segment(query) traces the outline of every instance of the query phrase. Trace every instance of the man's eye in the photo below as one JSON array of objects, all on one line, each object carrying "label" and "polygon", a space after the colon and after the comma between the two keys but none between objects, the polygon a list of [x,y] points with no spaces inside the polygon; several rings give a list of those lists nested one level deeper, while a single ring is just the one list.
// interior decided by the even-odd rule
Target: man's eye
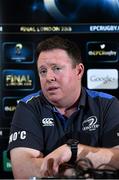
[{"label": "man's eye", "polygon": [[41,70],[40,69],[39,74],[42,75],[46,74],[47,71],[45,70]]},{"label": "man's eye", "polygon": [[53,70],[55,71],[59,71],[63,68],[59,67],[54,67]]},{"label": "man's eye", "polygon": [[54,69],[59,70],[62,68],[57,67]]}]

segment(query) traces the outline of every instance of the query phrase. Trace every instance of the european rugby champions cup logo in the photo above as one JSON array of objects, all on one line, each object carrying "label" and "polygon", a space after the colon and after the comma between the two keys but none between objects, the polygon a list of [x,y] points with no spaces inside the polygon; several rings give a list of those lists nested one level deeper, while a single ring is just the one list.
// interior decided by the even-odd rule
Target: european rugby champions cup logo
[{"label": "european rugby champions cup logo", "polygon": [[3,43],[3,45],[4,59],[3,57],[4,61],[3,63],[8,64],[14,63],[15,64],[33,64],[34,62],[34,57],[33,44],[31,43],[21,43],[17,42],[19,43],[13,42],[7,42]]},{"label": "european rugby champions cup logo", "polygon": [[16,43],[15,50],[16,48],[15,54],[17,55],[21,55],[23,47],[24,46],[20,43],[18,43],[17,45]]}]

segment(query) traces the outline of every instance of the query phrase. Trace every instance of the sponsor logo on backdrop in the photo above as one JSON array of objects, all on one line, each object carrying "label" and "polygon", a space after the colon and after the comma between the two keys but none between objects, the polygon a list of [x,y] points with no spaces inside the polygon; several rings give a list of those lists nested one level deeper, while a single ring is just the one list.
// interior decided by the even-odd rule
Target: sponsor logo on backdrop
[{"label": "sponsor logo on backdrop", "polygon": [[98,63],[105,62],[116,62],[118,61],[117,54],[117,47],[118,49],[117,43],[109,42],[111,43],[107,42],[88,42],[87,45],[87,58],[89,62],[93,62],[97,63],[98,61]]},{"label": "sponsor logo on backdrop", "polygon": [[4,97],[3,99],[2,108],[3,106],[4,117],[6,117],[11,118],[13,115],[16,109],[17,104],[17,100],[21,98],[15,97]]},{"label": "sponsor logo on backdrop", "polygon": [[33,52],[33,44],[31,43],[21,43],[17,42],[19,43],[11,42],[7,42],[3,44],[3,46],[4,62],[2,63],[13,63],[28,64],[33,63],[34,59],[33,54],[34,50]]},{"label": "sponsor logo on backdrop", "polygon": [[23,90],[21,91],[28,90],[33,90],[35,87],[35,78],[34,71],[30,70],[14,70],[10,69],[12,70],[3,70],[3,76],[4,88],[15,91],[16,90]]},{"label": "sponsor logo on backdrop", "polygon": [[91,69],[87,70],[87,87],[90,89],[117,89],[118,87],[118,70],[116,69]]}]

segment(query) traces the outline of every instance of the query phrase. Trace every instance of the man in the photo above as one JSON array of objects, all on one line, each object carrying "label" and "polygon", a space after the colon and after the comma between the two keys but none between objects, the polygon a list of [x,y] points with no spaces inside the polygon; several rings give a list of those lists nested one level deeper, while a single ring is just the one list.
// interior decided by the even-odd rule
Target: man
[{"label": "man", "polygon": [[37,65],[42,91],[26,97],[20,101],[18,105],[12,121],[10,138],[9,143],[9,148],[14,177],[17,178],[28,178],[34,176],[39,177],[52,176],[58,174],[59,166],[64,163],[73,163],[81,158],[86,158],[90,160],[95,168],[102,164],[115,166],[114,167],[119,169],[119,102],[116,97],[104,93],[88,90],[81,85],[82,78],[84,71],[84,66],[82,63],[80,50],[75,43],[69,40],[55,36],[45,40],[38,45],[37,50]]}]

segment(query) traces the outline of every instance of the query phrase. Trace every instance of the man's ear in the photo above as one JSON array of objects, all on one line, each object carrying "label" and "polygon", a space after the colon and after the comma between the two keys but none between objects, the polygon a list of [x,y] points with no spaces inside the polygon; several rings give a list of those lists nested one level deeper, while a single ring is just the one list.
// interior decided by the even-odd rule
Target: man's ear
[{"label": "man's ear", "polygon": [[81,79],[84,73],[84,65],[81,63],[75,66],[77,66],[77,74],[79,78],[80,79]]}]

